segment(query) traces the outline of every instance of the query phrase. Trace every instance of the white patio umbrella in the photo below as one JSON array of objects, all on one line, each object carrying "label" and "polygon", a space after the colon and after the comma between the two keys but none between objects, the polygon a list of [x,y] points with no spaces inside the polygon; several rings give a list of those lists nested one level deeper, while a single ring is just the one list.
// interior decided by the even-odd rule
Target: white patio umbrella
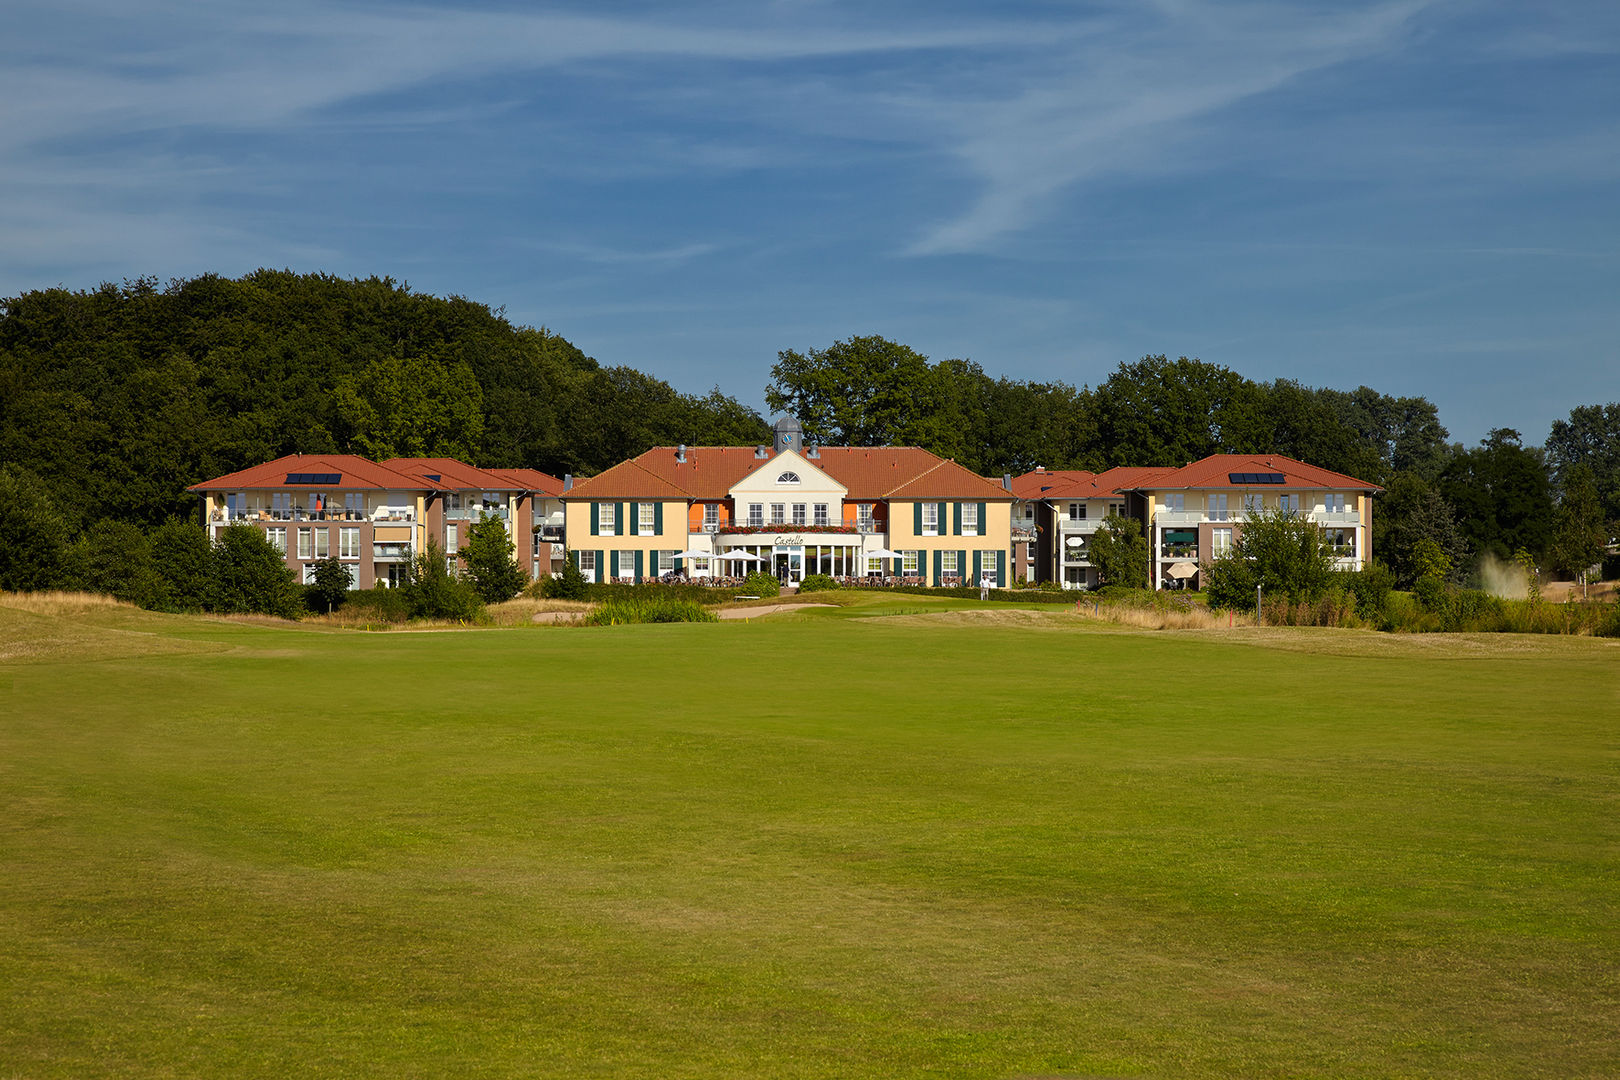
[{"label": "white patio umbrella", "polygon": [[763,560],[758,556],[744,551],[738,550],[719,556],[719,558],[724,559],[758,562]]},{"label": "white patio umbrella", "polygon": [[880,548],[863,553],[869,557],[874,557],[886,559],[891,559],[900,557],[899,553],[884,548]]},{"label": "white patio umbrella", "polygon": [[1085,542],[1085,538],[1081,536],[1069,536],[1065,542],[1067,546],[1074,547],[1084,546]]}]

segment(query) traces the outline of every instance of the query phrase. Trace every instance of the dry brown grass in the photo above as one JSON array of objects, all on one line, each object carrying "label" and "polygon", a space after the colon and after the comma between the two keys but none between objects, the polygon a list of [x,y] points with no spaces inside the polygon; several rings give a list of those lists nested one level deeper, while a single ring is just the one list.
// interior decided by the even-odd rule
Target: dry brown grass
[{"label": "dry brown grass", "polygon": [[1110,623],[1137,629],[1158,630],[1208,630],[1254,627],[1253,615],[1230,612],[1214,612],[1202,607],[1183,609],[1155,609],[1104,605],[1094,610],[1079,609],[1078,614],[1084,620]]},{"label": "dry brown grass", "polygon": [[169,635],[177,616],[159,615],[103,595],[65,592],[13,593],[0,593],[0,664],[27,663],[79,662],[128,658],[149,655],[219,651],[229,646],[215,642],[184,640]]},{"label": "dry brown grass", "polygon": [[41,615],[57,616],[77,614],[90,610],[114,608],[124,608],[132,611],[139,610],[136,606],[102,594],[60,591],[49,591],[20,593],[14,592],[0,592],[0,607]]}]

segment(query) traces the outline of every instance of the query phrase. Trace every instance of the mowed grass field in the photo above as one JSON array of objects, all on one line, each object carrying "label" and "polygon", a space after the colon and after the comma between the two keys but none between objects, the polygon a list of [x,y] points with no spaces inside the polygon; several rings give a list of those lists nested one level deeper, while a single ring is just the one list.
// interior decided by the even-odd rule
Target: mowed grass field
[{"label": "mowed grass field", "polygon": [[978,612],[912,598],[722,624],[370,634],[143,614],[123,607],[0,612],[0,1077],[1385,1077],[1591,1077],[1620,1075],[1620,643],[1589,640],[1402,638],[1323,630],[1148,633],[1084,624],[1067,612]]}]

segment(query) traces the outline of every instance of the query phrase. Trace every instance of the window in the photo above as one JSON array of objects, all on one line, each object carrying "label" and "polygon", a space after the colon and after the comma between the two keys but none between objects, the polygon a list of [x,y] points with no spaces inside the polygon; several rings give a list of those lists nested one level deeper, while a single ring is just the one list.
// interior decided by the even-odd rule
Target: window
[{"label": "window", "polygon": [[635,551],[622,550],[618,553],[617,562],[618,560],[617,576],[625,578],[635,577]]},{"label": "window", "polygon": [[655,519],[656,503],[639,503],[638,508],[638,535],[655,535]]},{"label": "window", "polygon": [[1124,503],[1108,503],[1108,516],[1115,516],[1124,517],[1126,512]]},{"label": "window", "polygon": [[586,578],[594,581],[597,569],[596,560],[597,553],[593,550],[585,550],[577,552],[579,569]]},{"label": "window", "polygon": [[1185,497],[1184,493],[1168,493],[1164,495],[1165,510],[1173,512],[1184,512],[1185,508]]},{"label": "window", "polygon": [[599,503],[597,511],[598,515],[598,535],[611,536],[616,535],[616,503]]},{"label": "window", "polygon": [[867,556],[867,573],[870,575],[880,575],[884,574],[884,559],[878,556]]},{"label": "window", "polygon": [[1079,521],[1087,519],[1087,504],[1083,502],[1072,502],[1068,504],[1068,519],[1072,521]]},{"label": "window", "polygon": [[1352,528],[1332,528],[1323,530],[1323,538],[1325,543],[1337,557],[1346,558],[1353,558],[1355,554],[1355,538],[1356,530]]},{"label": "window", "polygon": [[749,504],[748,522],[749,526],[758,527],[764,524],[763,504],[757,503]]},{"label": "window", "polygon": [[1033,520],[1034,516],[1034,507],[1032,503],[1025,502],[1022,508],[1022,515],[1025,520]]},{"label": "window", "polygon": [[302,559],[309,559],[313,557],[313,530],[309,528],[298,528],[297,533],[297,558]]},{"label": "window", "polygon": [[320,559],[328,557],[330,553],[330,531],[327,527],[314,530],[314,557]]},{"label": "window", "polygon": [[1345,496],[1341,493],[1326,493],[1324,496],[1325,510],[1332,513],[1342,513],[1345,509]]},{"label": "window", "polygon": [[345,527],[339,529],[339,556],[344,559],[358,559],[360,555],[360,529],[356,527]]},{"label": "window", "polygon": [[311,585],[315,583],[315,578],[317,567],[312,563],[303,564],[302,571],[302,584],[307,585]]},{"label": "window", "polygon": [[922,504],[922,527],[923,535],[939,535],[938,504],[930,502]]},{"label": "window", "polygon": [[272,518],[276,520],[291,520],[292,514],[292,497],[290,492],[276,492],[271,495]]},{"label": "window", "polygon": [[908,575],[915,575],[919,573],[919,551],[915,550],[910,550],[902,553],[902,562],[903,572]]},{"label": "window", "polygon": [[807,522],[807,505],[802,503],[796,503],[792,505],[792,524],[796,526],[804,526]]},{"label": "window", "polygon": [[274,527],[266,530],[267,540],[284,556],[287,552],[287,529],[283,527]]},{"label": "window", "polygon": [[825,526],[829,524],[829,506],[825,503],[819,503],[814,505],[814,516],[813,521],[816,526]]},{"label": "window", "polygon": [[980,576],[988,576],[993,579],[997,568],[997,553],[992,550],[985,550],[980,552]]},{"label": "window", "polygon": [[1210,520],[1217,521],[1224,521],[1229,520],[1228,507],[1228,494],[1223,493],[1212,493],[1207,496],[1207,515]]},{"label": "window", "polygon": [[978,503],[961,503],[962,536],[975,536],[979,534],[978,521]]},{"label": "window", "polygon": [[446,524],[446,538],[445,549],[448,554],[453,554],[459,550],[459,526],[456,524]]},{"label": "window", "polygon": [[364,517],[366,508],[364,492],[349,492],[344,495],[346,517],[356,520]]},{"label": "window", "polygon": [[785,524],[786,516],[786,504],[778,503],[773,503],[771,506],[771,524],[776,525]]},{"label": "window", "polygon": [[1245,493],[1243,496],[1243,512],[1246,514],[1258,514],[1263,508],[1263,495],[1259,493]]},{"label": "window", "polygon": [[504,518],[507,510],[506,501],[502,493],[490,492],[483,492],[480,509],[482,514]]},{"label": "window", "polygon": [[873,517],[873,504],[865,503],[858,503],[857,508],[857,526],[860,531],[869,532],[874,530]]},{"label": "window", "polygon": [[719,508],[718,504],[710,503],[704,505],[704,525],[705,531],[716,531],[718,527],[719,515]]},{"label": "window", "polygon": [[777,484],[788,485],[796,485],[801,483],[801,478],[795,472],[787,471],[779,475],[776,481]]},{"label": "window", "polygon": [[664,575],[674,573],[674,560],[675,552],[672,550],[662,550],[657,553],[657,571],[659,575]]},{"label": "window", "polygon": [[1279,494],[1279,508],[1285,512],[1298,512],[1300,508],[1300,497],[1296,494]]},{"label": "window", "polygon": [[947,574],[955,574],[959,572],[958,556],[958,552],[951,550],[941,552],[941,565],[942,573]]},{"label": "window", "polygon": [[1211,546],[1214,555],[1219,556],[1227,554],[1232,548],[1233,530],[1229,527],[1224,528],[1213,528],[1211,535]]},{"label": "window", "polygon": [[240,517],[245,511],[245,493],[227,493],[225,496],[226,520],[234,520]]}]

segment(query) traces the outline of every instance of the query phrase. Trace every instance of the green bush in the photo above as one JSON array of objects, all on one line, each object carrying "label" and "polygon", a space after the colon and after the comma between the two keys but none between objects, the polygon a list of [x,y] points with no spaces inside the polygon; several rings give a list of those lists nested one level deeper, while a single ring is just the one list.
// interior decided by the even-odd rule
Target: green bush
[{"label": "green bush", "polygon": [[412,617],[470,622],[482,615],[483,605],[472,585],[449,571],[444,550],[431,540],[425,549],[412,559],[410,573],[405,584],[400,587]]},{"label": "green bush", "polygon": [[1353,600],[1356,614],[1360,619],[1375,623],[1385,609],[1386,601],[1394,586],[1395,578],[1393,570],[1383,563],[1375,562],[1367,565],[1360,571],[1336,573],[1337,583]]},{"label": "green bush", "polygon": [[263,532],[246,523],[234,523],[222,530],[212,548],[210,610],[223,613],[255,613],[295,619],[304,612],[303,593],[281,552],[271,545]]},{"label": "green bush", "polygon": [[562,569],[559,574],[542,577],[533,588],[541,598],[580,601],[587,599],[590,587],[576,563],[571,552],[565,552]]},{"label": "green bush", "polygon": [[729,600],[738,589],[726,589],[694,584],[678,584],[645,583],[639,584],[587,583],[584,599],[599,602],[636,599],[681,599],[700,604],[714,604]]},{"label": "green bush", "polygon": [[410,605],[402,589],[389,589],[380,582],[371,589],[348,592],[344,605],[351,617],[357,615],[378,622],[393,623],[403,623],[410,618]]},{"label": "green bush", "polygon": [[1418,579],[1411,590],[1412,595],[1423,611],[1433,614],[1443,613],[1447,605],[1447,585],[1440,577],[1430,575]]},{"label": "green bush", "polygon": [[692,601],[670,598],[632,598],[610,600],[599,604],[584,617],[583,624],[589,626],[602,626],[635,624],[693,622],[715,622],[719,619],[713,612]]},{"label": "green bush", "polygon": [[780,593],[780,583],[774,575],[757,570],[747,575],[738,593],[763,597],[777,597]]},{"label": "green bush", "polygon": [[799,591],[804,592],[826,591],[843,588],[832,576],[818,573],[807,575],[799,585]]}]

